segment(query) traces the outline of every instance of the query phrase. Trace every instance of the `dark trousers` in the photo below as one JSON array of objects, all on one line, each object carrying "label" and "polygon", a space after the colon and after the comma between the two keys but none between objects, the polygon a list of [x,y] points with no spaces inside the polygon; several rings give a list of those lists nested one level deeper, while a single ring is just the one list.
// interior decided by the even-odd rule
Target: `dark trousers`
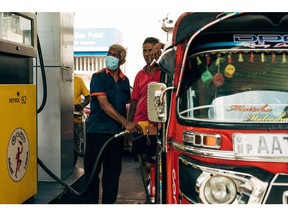
[{"label": "dark trousers", "polygon": [[151,135],[149,136],[150,142],[150,144],[147,144],[147,136],[137,135],[135,135],[134,139],[136,140],[132,141],[132,153],[136,154],[140,154],[140,155],[144,154],[145,156],[145,162],[147,162],[151,164],[155,162],[155,159],[152,158],[155,157],[156,153],[157,144],[157,140],[156,135]]},{"label": "dark trousers", "polygon": [[[86,203],[97,204],[99,197],[99,187],[100,179],[99,175],[101,171],[101,167],[103,168],[102,175],[102,187],[103,191],[102,202],[104,204],[112,204],[116,202],[118,192],[119,184],[119,178],[121,173],[122,167],[123,137],[112,139],[105,148],[100,159],[94,176],[93,181],[85,200]],[[88,182],[93,170],[94,165],[97,157],[102,147],[110,137],[114,135],[107,134],[91,133],[87,133],[86,140],[86,149],[84,157],[84,167],[85,173],[86,183]]]},{"label": "dark trousers", "polygon": [[78,123],[74,121],[74,166],[75,166],[78,159],[78,154],[80,150],[81,139],[83,139],[83,123]]}]

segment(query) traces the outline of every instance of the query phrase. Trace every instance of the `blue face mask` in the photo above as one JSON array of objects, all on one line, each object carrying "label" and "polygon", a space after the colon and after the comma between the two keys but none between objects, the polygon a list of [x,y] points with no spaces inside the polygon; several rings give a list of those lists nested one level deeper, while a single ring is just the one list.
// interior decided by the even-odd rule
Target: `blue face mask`
[{"label": "blue face mask", "polygon": [[119,59],[115,57],[111,56],[106,56],[105,61],[106,66],[108,69],[113,71],[117,69],[118,67]]}]

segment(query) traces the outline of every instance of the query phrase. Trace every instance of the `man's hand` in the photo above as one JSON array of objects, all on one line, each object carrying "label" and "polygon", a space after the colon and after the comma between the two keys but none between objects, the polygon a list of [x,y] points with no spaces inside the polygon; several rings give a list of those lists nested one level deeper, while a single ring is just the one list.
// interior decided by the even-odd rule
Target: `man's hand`
[{"label": "man's hand", "polygon": [[156,135],[157,133],[157,128],[155,126],[151,125],[150,124],[147,128],[146,126],[146,133],[149,135]]},{"label": "man's hand", "polygon": [[143,133],[142,128],[141,126],[136,123],[132,122],[131,122],[127,120],[124,125],[125,129],[132,133]]},{"label": "man's hand", "polygon": [[83,108],[84,107],[80,104],[76,104],[75,106],[74,104],[74,108],[76,112],[78,112],[82,110]]},{"label": "man's hand", "polygon": [[158,59],[162,53],[162,48],[163,50],[164,44],[162,43],[159,43],[155,44],[150,53],[150,59],[153,59],[158,60]]}]

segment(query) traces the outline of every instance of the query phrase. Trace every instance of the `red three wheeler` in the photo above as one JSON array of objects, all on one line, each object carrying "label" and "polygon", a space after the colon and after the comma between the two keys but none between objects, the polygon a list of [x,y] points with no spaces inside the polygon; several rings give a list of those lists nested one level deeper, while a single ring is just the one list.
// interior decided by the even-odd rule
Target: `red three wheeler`
[{"label": "red three wheeler", "polygon": [[193,13],[187,12],[180,16],[174,26],[172,42],[166,46],[158,62],[161,68],[161,82],[150,84],[148,90],[148,119],[161,125],[158,135],[159,143],[155,173],[155,179],[150,182],[156,190],[155,197],[155,203],[180,204],[197,203],[212,204],[279,204],[288,202],[288,65],[287,59],[288,43],[288,13]]}]

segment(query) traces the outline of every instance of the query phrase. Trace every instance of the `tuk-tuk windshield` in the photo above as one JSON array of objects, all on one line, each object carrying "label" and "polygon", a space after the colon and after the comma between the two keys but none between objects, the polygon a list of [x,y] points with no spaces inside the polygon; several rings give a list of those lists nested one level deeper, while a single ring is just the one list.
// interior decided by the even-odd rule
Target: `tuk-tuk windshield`
[{"label": "tuk-tuk windshield", "polygon": [[288,123],[288,66],[286,52],[273,51],[267,52],[258,51],[236,52],[219,51],[194,55],[187,58],[182,83],[178,97],[178,110],[180,118],[198,121],[245,123],[268,123]]}]

